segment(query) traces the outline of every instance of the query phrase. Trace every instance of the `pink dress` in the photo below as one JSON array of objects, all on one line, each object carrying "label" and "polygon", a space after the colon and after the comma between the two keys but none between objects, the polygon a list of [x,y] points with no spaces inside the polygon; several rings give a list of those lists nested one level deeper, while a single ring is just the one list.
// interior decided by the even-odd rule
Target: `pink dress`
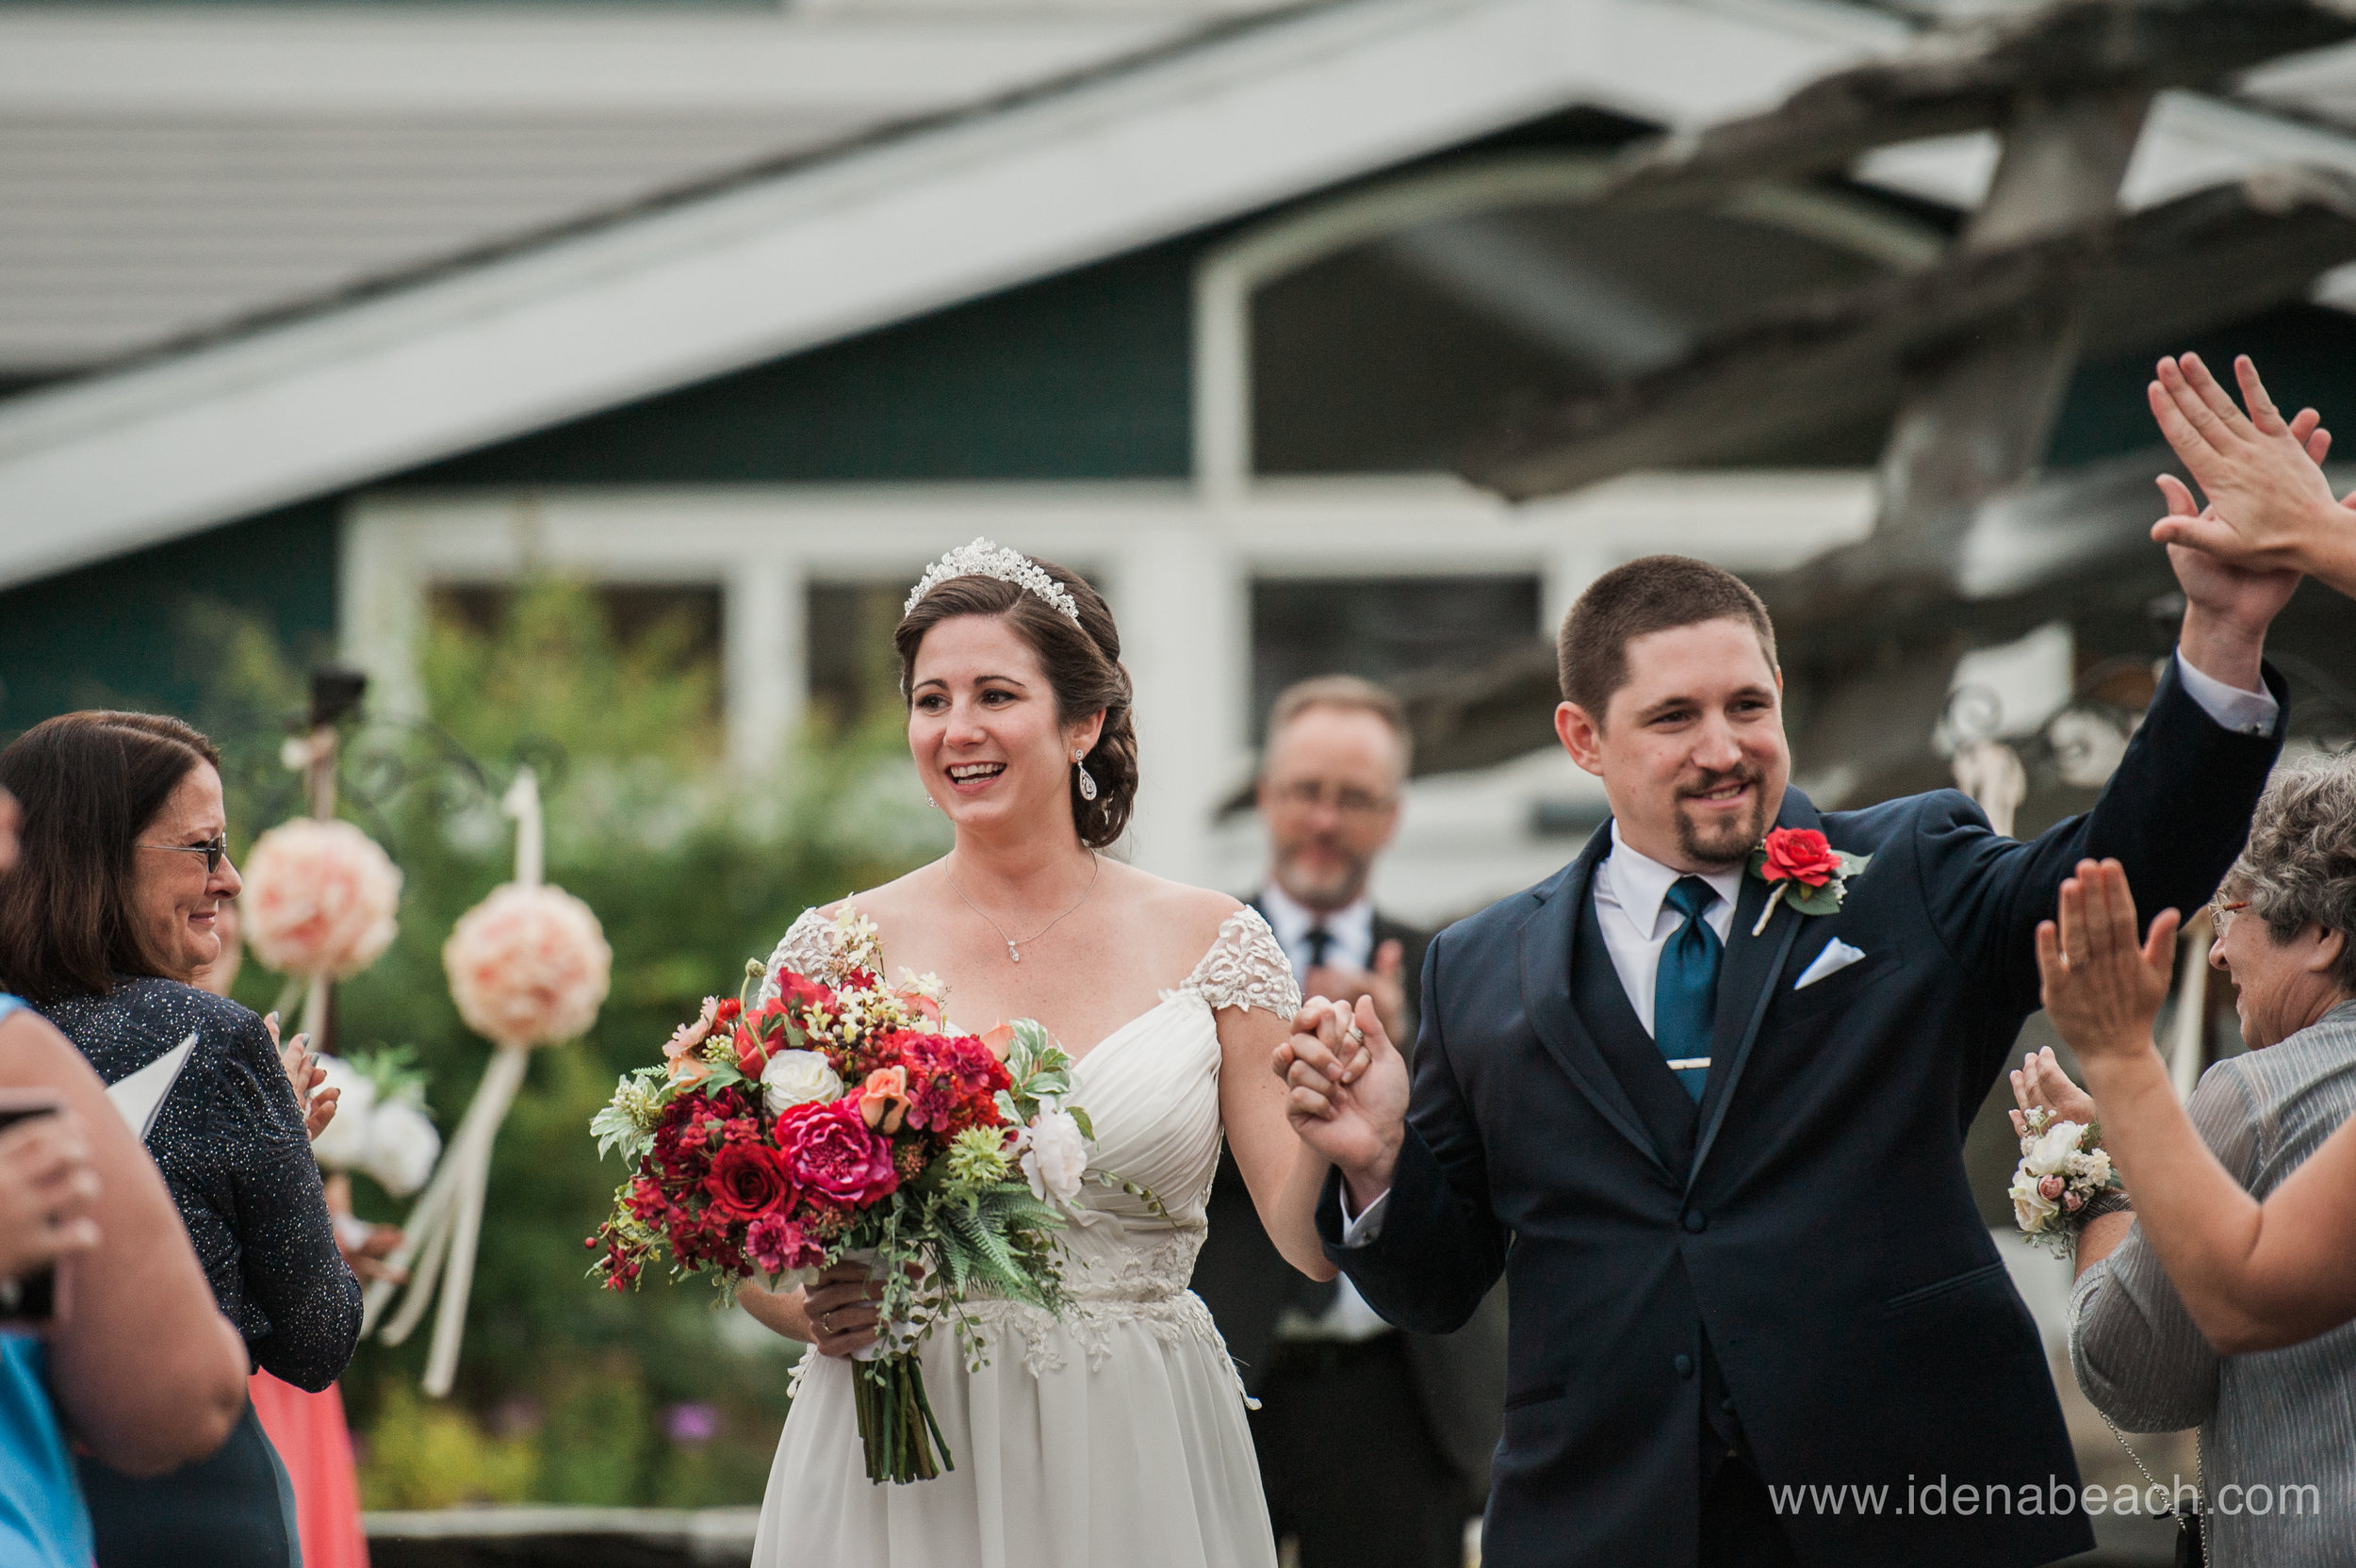
[{"label": "pink dress", "polygon": [[298,1531],[304,1568],[367,1568],[368,1553],[360,1517],[354,1454],[338,1388],[333,1384],[318,1394],[304,1392],[265,1372],[254,1372],[250,1380],[250,1396],[259,1421],[288,1472],[295,1498]]}]

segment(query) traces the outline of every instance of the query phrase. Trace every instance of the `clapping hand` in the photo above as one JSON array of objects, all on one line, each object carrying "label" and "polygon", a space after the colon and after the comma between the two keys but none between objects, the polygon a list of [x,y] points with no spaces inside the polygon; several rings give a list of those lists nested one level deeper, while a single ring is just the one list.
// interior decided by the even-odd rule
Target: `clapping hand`
[{"label": "clapping hand", "polygon": [[1353,1204],[1361,1209],[1388,1188],[1402,1135],[1411,1086],[1406,1062],[1390,1038],[1370,998],[1360,997],[1353,1011],[1336,1003],[1312,1000],[1294,1018],[1294,1035],[1274,1052],[1272,1067],[1287,1086],[1286,1114],[1298,1136],[1341,1169],[1350,1187]]},{"label": "clapping hand", "polygon": [[2152,922],[2148,938],[2138,943],[2137,916],[2123,868],[2117,859],[2081,861],[2075,874],[2061,885],[2057,921],[2040,922],[2036,936],[2044,1006],[2062,1037],[2086,1062],[2152,1051],[2151,1029],[2169,988],[2179,916],[2173,908],[2162,911]]},{"label": "clapping hand", "polygon": [[2048,1111],[2052,1121],[2068,1121],[2083,1127],[2092,1124],[2098,1116],[2096,1102],[2067,1076],[2050,1046],[2037,1053],[2024,1054],[2022,1066],[2011,1071],[2008,1078],[2018,1108],[2008,1113],[2017,1136],[2029,1136],[2025,1114],[2034,1108]]},{"label": "clapping hand", "polygon": [[340,1088],[319,1088],[327,1074],[308,1049],[308,1037],[301,1034],[282,1044],[279,1018],[274,1011],[262,1021],[278,1054],[305,1122],[307,1137],[314,1142],[333,1120],[340,1096]]}]

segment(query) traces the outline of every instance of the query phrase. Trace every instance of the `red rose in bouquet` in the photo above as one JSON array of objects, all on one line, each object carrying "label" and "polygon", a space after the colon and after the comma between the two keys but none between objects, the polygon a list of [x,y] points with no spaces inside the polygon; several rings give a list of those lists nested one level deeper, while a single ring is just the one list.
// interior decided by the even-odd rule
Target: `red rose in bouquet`
[{"label": "red rose in bouquet", "polygon": [[1765,861],[1759,874],[1768,881],[1796,880],[1811,888],[1821,888],[1840,872],[1841,862],[1823,832],[1810,829],[1780,828],[1770,831],[1764,838]]},{"label": "red rose in bouquet", "polygon": [[775,1134],[786,1178],[810,1197],[854,1208],[863,1208],[892,1192],[899,1185],[890,1140],[868,1128],[859,1113],[856,1098],[830,1102],[812,1102],[788,1108],[778,1119]]},{"label": "red rose in bouquet", "polygon": [[714,1159],[705,1184],[711,1210],[729,1221],[749,1221],[773,1211],[781,1213],[789,1206],[794,1192],[777,1152],[761,1143],[750,1141],[728,1142]]}]

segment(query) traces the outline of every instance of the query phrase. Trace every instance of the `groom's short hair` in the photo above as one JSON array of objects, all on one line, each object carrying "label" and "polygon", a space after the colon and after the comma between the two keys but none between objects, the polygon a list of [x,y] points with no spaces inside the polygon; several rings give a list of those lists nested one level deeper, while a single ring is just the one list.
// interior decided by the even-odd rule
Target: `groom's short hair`
[{"label": "groom's short hair", "polygon": [[1583,709],[1600,727],[1611,699],[1628,678],[1627,647],[1633,639],[1655,632],[1723,618],[1746,621],[1756,631],[1771,669],[1777,667],[1775,638],[1766,608],[1756,593],[1733,574],[1701,560],[1666,554],[1635,559],[1604,573],[1586,588],[1564,617],[1558,637],[1559,679],[1563,699]]}]

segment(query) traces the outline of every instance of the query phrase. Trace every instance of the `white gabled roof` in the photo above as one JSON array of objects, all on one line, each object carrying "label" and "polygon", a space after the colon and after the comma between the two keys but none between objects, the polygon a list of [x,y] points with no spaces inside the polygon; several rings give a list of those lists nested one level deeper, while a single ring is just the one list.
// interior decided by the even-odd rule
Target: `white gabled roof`
[{"label": "white gabled roof", "polygon": [[1099,0],[1052,10],[877,14],[872,7],[751,9],[274,6],[0,8],[0,376],[80,372],[384,277],[401,275],[654,196],[835,145],[881,127],[976,106],[1207,30],[1221,5],[1265,9],[1273,0]]},{"label": "white gabled roof", "polygon": [[[155,363],[0,403],[0,584],[30,579],[735,369],[1213,223],[1579,104],[1685,128],[1764,109],[1816,75],[1904,45],[1906,25],[1878,12],[1792,0],[1354,0],[1301,9],[1052,91]],[[2162,113],[2146,155],[2201,172],[2265,161],[2272,121],[2193,103]]]}]

